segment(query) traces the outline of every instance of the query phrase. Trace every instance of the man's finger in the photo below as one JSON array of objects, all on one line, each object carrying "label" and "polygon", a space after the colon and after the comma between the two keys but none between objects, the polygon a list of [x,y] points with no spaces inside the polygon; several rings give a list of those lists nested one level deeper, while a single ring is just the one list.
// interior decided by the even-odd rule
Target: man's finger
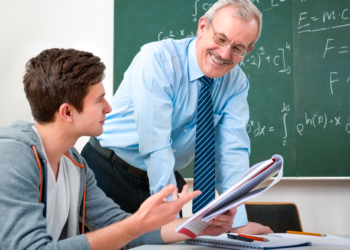
[{"label": "man's finger", "polygon": [[224,231],[222,232],[226,232],[229,231],[232,227],[232,220],[229,224],[229,222],[222,221],[218,221],[213,219],[209,221],[211,222],[209,223],[213,224],[211,225],[215,227],[219,227]]},{"label": "man's finger", "polygon": [[213,219],[217,221],[230,222],[230,221],[232,222],[234,218],[233,216],[222,214],[223,215],[219,215],[214,218]]},{"label": "man's finger", "polygon": [[188,202],[197,196],[201,194],[201,191],[197,190],[198,191],[191,192],[187,194],[184,195],[182,194],[180,199],[177,200],[177,202],[179,202],[181,206],[185,205]]},{"label": "man's finger", "polygon": [[183,187],[181,194],[181,196],[184,195],[186,195],[188,191],[188,186],[186,183]]},{"label": "man's finger", "polygon": [[235,215],[237,212],[237,207],[233,207],[235,208],[232,208],[229,210],[232,215]]},{"label": "man's finger", "polygon": [[169,184],[169,185],[163,188],[162,190],[155,194],[151,196],[156,202],[160,202],[161,201],[165,198],[165,199],[170,195],[173,193],[176,188],[173,184]]},{"label": "man's finger", "polygon": [[172,194],[172,199],[173,201],[178,200],[178,188],[175,188],[175,189]]}]

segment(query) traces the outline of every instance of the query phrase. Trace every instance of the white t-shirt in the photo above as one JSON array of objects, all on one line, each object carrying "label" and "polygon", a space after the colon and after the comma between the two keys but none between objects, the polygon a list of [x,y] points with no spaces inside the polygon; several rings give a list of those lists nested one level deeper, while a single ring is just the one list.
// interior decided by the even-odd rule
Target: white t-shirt
[{"label": "white t-shirt", "polygon": [[[48,233],[52,236],[54,241],[58,241],[59,237],[66,222],[69,214],[70,198],[68,176],[65,163],[64,162],[63,156],[62,156],[59,163],[59,169],[57,181],[56,180],[54,173],[48,161],[47,162],[47,202],[46,213],[47,229]],[[42,150],[46,157],[47,158],[45,150],[40,136],[38,132],[34,126],[32,128],[37,134],[40,140]]]}]

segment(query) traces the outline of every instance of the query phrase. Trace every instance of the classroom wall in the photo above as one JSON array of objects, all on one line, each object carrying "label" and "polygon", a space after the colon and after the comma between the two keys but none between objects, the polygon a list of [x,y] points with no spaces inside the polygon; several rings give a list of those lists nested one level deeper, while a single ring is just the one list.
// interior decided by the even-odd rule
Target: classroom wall
[{"label": "classroom wall", "polygon": [[[16,120],[21,119],[28,121],[32,121],[30,109],[23,91],[22,80],[25,64],[31,57],[35,56],[45,49],[54,47],[65,48],[72,48],[89,51],[100,57],[107,67],[104,83],[107,100],[111,99],[113,92],[112,88],[113,70],[113,0],[98,1],[94,0],[57,1],[37,0],[21,0],[11,1],[0,1],[0,30],[1,34],[0,45],[0,126],[5,126]],[[253,200],[257,201],[294,202],[298,205],[304,230],[318,232],[345,235],[350,235],[350,201],[349,196],[350,180],[283,180],[275,186]],[[80,151],[88,138],[82,138],[77,142],[76,146]],[[184,209],[184,214],[188,216],[191,214],[191,204],[187,204]],[[190,189],[194,184],[189,180]]]},{"label": "classroom wall", "polygon": [[[101,1],[91,0],[76,0],[72,1],[66,0],[55,1],[39,0],[1,0],[0,5],[0,75],[1,79],[0,86],[0,126],[4,126],[8,125],[13,121],[20,119],[27,121],[33,121],[31,114],[29,105],[25,97],[22,80],[25,68],[25,63],[31,58],[37,55],[45,49],[52,48],[71,48],[88,51],[100,57],[105,64],[107,68],[105,72],[105,78],[103,82],[106,90],[106,97],[108,101],[112,98],[113,82],[113,36],[114,0],[105,0]],[[82,148],[88,138],[82,138],[77,143],[78,148]]]}]

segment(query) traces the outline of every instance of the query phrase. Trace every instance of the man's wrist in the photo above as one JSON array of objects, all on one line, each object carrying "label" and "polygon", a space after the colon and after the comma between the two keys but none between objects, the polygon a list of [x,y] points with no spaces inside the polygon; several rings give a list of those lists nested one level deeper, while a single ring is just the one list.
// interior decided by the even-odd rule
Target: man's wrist
[{"label": "man's wrist", "polygon": [[148,232],[147,225],[145,225],[145,224],[139,215],[137,211],[136,213],[127,218],[127,227],[133,235],[136,238]]}]

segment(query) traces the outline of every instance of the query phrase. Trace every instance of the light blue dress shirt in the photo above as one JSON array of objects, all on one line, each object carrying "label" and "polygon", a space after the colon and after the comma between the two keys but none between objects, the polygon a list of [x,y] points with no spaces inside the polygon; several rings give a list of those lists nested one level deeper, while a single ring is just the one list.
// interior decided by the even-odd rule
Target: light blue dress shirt
[{"label": "light blue dress shirt", "polygon": [[[187,38],[189,39],[177,40],[169,39],[144,45],[134,59],[125,73],[121,84],[111,102],[112,112],[108,114],[105,122],[103,134],[97,138],[103,147],[114,150],[116,154],[128,163],[143,170],[147,171],[150,184],[150,193],[154,194],[170,183],[176,184],[174,172],[187,166],[194,157],[195,153],[196,122],[197,102],[201,85],[199,78],[204,75],[201,71],[197,62],[196,53],[196,38]],[[246,127],[249,117],[247,98],[249,83],[239,65],[222,77],[215,79],[211,89],[213,103],[216,147],[216,188],[220,195],[236,182],[249,167],[250,140],[246,131]],[[239,227],[248,223],[244,205],[240,206],[234,221],[234,227]]]}]

